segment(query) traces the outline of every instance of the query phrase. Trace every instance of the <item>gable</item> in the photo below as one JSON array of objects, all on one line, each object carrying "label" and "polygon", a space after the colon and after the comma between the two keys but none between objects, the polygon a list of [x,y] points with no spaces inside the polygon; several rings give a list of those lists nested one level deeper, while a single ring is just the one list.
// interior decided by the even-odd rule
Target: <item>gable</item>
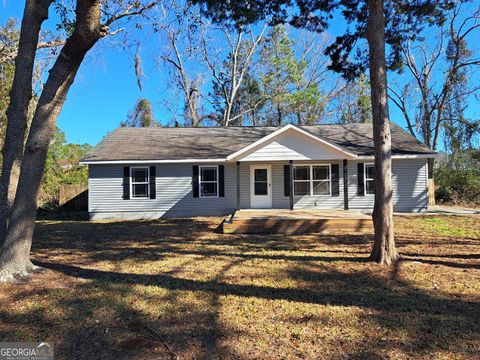
[{"label": "gable", "polygon": [[240,152],[230,159],[240,161],[264,161],[287,160],[327,160],[336,159],[353,158],[354,156],[339,148],[325,141],[291,127],[279,133],[264,141],[262,141],[248,149]]}]

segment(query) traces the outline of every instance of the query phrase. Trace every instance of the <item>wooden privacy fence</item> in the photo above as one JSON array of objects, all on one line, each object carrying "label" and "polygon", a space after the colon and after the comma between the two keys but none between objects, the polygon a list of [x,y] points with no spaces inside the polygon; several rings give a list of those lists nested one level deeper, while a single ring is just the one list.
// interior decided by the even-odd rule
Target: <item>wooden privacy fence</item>
[{"label": "wooden privacy fence", "polygon": [[429,178],[428,181],[428,205],[435,205],[435,189],[434,178]]},{"label": "wooden privacy fence", "polygon": [[88,185],[64,185],[64,184],[59,187],[58,201],[59,199],[59,205],[63,210],[72,211],[88,211]]}]

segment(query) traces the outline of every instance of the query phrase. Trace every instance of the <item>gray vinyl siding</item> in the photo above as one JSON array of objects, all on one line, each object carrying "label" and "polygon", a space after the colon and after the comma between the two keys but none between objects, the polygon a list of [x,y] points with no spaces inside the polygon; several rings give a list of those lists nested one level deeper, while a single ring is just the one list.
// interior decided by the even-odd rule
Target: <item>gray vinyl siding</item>
[{"label": "gray vinyl siding", "polygon": [[[288,162],[267,162],[271,165],[272,177],[272,208],[277,209],[289,209],[289,197],[284,195],[284,165],[288,165]],[[246,209],[250,208],[250,166],[253,164],[258,165],[262,163],[251,163],[241,162],[240,167],[240,206],[242,209]]]},{"label": "gray vinyl siding", "polygon": [[240,207],[241,209],[245,209],[250,208],[250,164],[244,163],[240,163]]},{"label": "gray vinyl siding", "polygon": [[225,196],[216,198],[194,198],[192,192],[192,164],[156,164],[156,199],[123,199],[123,168],[129,164],[122,165],[89,165],[89,211],[92,218],[107,218],[166,217],[203,216],[225,215],[232,212],[236,207],[236,173],[235,164],[225,164]]},{"label": "gray vinyl siding", "polygon": [[284,166],[289,164],[287,162],[276,162],[272,164],[272,207],[276,209],[288,209],[290,205],[290,200],[289,196],[285,196],[284,187]]},{"label": "gray vinyl siding", "polygon": [[[427,208],[428,204],[427,185],[427,159],[394,159],[392,162],[392,181],[394,210],[400,212],[417,212]],[[348,161],[348,180],[349,209],[368,210],[373,209],[374,203],[374,195],[357,196],[357,162],[353,161]]]},{"label": "gray vinyl siding", "polygon": [[[428,201],[427,196],[427,159],[394,159],[392,180],[393,194],[393,199],[395,211],[416,212],[427,208]],[[343,161],[297,161],[293,164],[339,164],[339,197],[323,196],[310,196],[294,197],[294,209],[344,209],[344,201]],[[348,188],[349,208],[355,210],[372,210],[374,203],[374,195],[357,196],[357,161],[348,161]],[[272,209],[289,208],[289,197],[284,195],[283,166],[289,162],[271,162],[272,170]],[[250,165],[259,163],[246,163],[242,162],[240,166],[240,208],[250,208]]]},{"label": "gray vinyl siding", "polygon": [[[109,165],[89,165],[89,211],[92,219],[113,218],[149,218],[168,217],[213,216],[225,215],[233,212],[237,205],[237,172],[235,163],[225,163],[225,196],[216,198],[193,198],[192,190],[192,163],[178,164],[156,164],[156,199],[123,199],[123,167],[129,164]],[[394,210],[399,211],[412,212],[424,210],[427,206],[427,159],[403,159],[393,161],[393,175],[392,179]],[[294,197],[294,209],[343,209],[343,166],[341,161],[297,161],[296,164],[317,163],[339,163],[339,188],[340,192],[338,197],[324,196],[312,196]],[[348,188],[349,208],[355,210],[372,210],[374,202],[373,195],[357,196],[357,162],[348,160]],[[271,162],[272,174],[272,209],[289,209],[289,197],[284,195],[284,167],[288,162],[277,161]],[[242,162],[240,166],[240,208],[250,208],[250,163]]]},{"label": "gray vinyl siding", "polygon": [[[373,209],[374,203],[374,195],[368,195],[360,196],[357,194],[358,186],[358,174],[357,161],[348,161],[347,169],[348,177],[348,189],[349,209],[358,210],[369,210]],[[370,163],[374,161],[366,161],[363,163]]]}]

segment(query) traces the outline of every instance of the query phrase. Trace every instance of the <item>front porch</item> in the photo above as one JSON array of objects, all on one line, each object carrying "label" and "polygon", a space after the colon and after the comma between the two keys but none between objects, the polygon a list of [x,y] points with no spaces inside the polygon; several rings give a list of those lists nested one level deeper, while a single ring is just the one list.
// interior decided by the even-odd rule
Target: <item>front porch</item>
[{"label": "front porch", "polygon": [[[236,162],[236,210],[251,209],[282,209],[297,210],[304,209],[327,210],[333,209],[340,210],[349,210],[349,176],[353,176],[353,167],[357,165],[357,156],[350,151],[298,127],[288,125],[227,157],[227,161]],[[364,163],[359,163],[362,167],[362,175]]]},{"label": "front porch", "polygon": [[262,210],[252,209],[245,209],[236,211],[223,222],[223,233],[278,233],[291,234],[312,233],[333,234],[356,233],[373,233],[373,224],[371,216],[357,211],[345,210],[320,210],[308,209],[297,210],[275,209]]}]

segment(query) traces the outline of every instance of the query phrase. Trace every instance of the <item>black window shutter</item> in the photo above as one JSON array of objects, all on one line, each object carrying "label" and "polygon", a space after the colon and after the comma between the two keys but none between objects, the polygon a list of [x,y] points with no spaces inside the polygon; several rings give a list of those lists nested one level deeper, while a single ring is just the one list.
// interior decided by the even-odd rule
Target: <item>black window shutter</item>
[{"label": "black window shutter", "polygon": [[331,185],[332,187],[331,192],[333,197],[338,197],[339,195],[339,165],[337,164],[332,164],[331,167]]},{"label": "black window shutter", "polygon": [[198,177],[199,173],[199,167],[196,165],[193,166],[192,181],[192,189],[193,197],[195,198],[199,197],[199,181]]},{"label": "black window shutter", "polygon": [[358,182],[357,191],[357,195],[362,196],[366,195],[365,194],[364,183],[364,163],[358,163],[357,166],[357,176]]},{"label": "black window shutter", "polygon": [[219,171],[219,175],[218,173],[219,178],[218,179],[219,193],[219,197],[224,197],[224,165],[219,165],[218,169]]},{"label": "black window shutter", "polygon": [[156,199],[156,166],[150,166],[150,176],[149,180],[150,194],[150,199]]},{"label": "black window shutter", "polygon": [[284,196],[290,196],[290,165],[284,165]]},{"label": "black window shutter", "polygon": [[124,167],[123,180],[123,199],[126,200],[130,199],[130,168],[128,167]]}]

